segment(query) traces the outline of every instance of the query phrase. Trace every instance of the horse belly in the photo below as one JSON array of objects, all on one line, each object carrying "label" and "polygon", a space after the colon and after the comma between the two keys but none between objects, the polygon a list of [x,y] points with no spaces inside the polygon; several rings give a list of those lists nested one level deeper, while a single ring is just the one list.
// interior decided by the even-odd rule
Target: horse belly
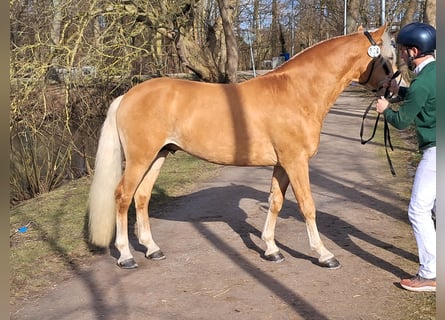
[{"label": "horse belly", "polygon": [[223,165],[246,166],[271,166],[277,164],[277,157],[274,149],[272,145],[269,141],[265,141],[261,139],[253,140],[246,137],[235,137],[233,133],[225,135],[220,133],[216,133],[212,134],[204,131],[199,133],[195,131],[193,135],[188,135],[181,140],[177,145],[186,152],[204,160],[214,163]]}]

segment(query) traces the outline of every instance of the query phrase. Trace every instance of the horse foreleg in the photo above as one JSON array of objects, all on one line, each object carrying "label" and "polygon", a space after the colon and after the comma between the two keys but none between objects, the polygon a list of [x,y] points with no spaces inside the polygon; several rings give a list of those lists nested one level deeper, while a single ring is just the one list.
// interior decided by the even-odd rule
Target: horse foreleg
[{"label": "horse foreleg", "polygon": [[275,166],[273,173],[269,198],[269,208],[264,228],[262,234],[262,238],[265,242],[267,247],[265,253],[265,259],[276,262],[280,262],[284,260],[284,256],[280,253],[275,241],[275,229],[277,217],[282,207],[286,191],[289,184],[289,179],[284,169],[279,166]]},{"label": "horse foreleg", "polygon": [[301,212],[305,220],[310,245],[311,249],[315,250],[319,255],[318,261],[321,266],[333,269],[339,268],[340,264],[334,257],[334,256],[324,245],[320,237],[316,223],[316,211],[314,201],[311,192],[309,177],[309,169],[308,160],[302,160],[293,163],[295,164],[286,169],[289,176],[293,191],[299,206]]},{"label": "horse foreleg", "polygon": [[169,151],[161,151],[142,181],[137,190],[134,197],[135,201],[137,224],[137,232],[139,243],[147,248],[146,257],[150,259],[157,260],[165,259],[165,256],[153,239],[150,227],[149,216],[149,203],[154,185],[159,175],[162,166]]}]

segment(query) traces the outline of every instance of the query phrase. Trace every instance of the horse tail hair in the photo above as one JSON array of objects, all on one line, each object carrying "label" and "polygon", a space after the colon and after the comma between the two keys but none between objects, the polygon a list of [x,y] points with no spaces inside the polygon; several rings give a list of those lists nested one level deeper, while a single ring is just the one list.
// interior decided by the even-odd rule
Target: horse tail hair
[{"label": "horse tail hair", "polygon": [[122,176],[122,151],[116,121],[116,113],[123,96],[120,96],[112,102],[101,130],[95,162],[95,167],[89,195],[89,238],[91,243],[99,247],[107,247],[110,243],[114,234],[116,221],[115,204],[115,190]]}]

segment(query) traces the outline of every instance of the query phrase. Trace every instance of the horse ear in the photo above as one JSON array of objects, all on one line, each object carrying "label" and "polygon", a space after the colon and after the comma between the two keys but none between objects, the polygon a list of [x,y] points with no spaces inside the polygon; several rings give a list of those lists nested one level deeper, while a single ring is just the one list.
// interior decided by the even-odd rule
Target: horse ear
[{"label": "horse ear", "polygon": [[384,33],[387,27],[386,21],[381,27],[377,29],[372,33],[374,38],[376,39],[380,39]]},{"label": "horse ear", "polygon": [[386,23],[386,21],[381,27],[374,31],[374,35],[376,35],[376,39],[378,37],[381,37],[385,31],[387,26]]},{"label": "horse ear", "polygon": [[364,29],[362,25],[359,25],[357,29],[357,31],[363,31],[363,29]]}]

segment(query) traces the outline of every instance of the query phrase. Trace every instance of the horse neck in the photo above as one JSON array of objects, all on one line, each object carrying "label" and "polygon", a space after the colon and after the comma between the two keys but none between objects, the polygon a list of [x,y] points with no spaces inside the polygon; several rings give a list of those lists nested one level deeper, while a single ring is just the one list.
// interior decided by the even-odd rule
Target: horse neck
[{"label": "horse neck", "polygon": [[[318,107],[321,117],[325,116],[337,98],[352,81],[358,79],[360,73],[364,71],[370,59],[366,54],[369,44],[366,43],[367,39],[353,39],[354,35],[340,37],[325,41],[300,53],[278,68],[266,75],[272,77],[286,78],[290,85],[285,87],[292,89],[285,94],[295,95],[298,101],[306,91],[308,101],[314,101],[314,107]],[[356,43],[357,45],[350,45]]]}]

